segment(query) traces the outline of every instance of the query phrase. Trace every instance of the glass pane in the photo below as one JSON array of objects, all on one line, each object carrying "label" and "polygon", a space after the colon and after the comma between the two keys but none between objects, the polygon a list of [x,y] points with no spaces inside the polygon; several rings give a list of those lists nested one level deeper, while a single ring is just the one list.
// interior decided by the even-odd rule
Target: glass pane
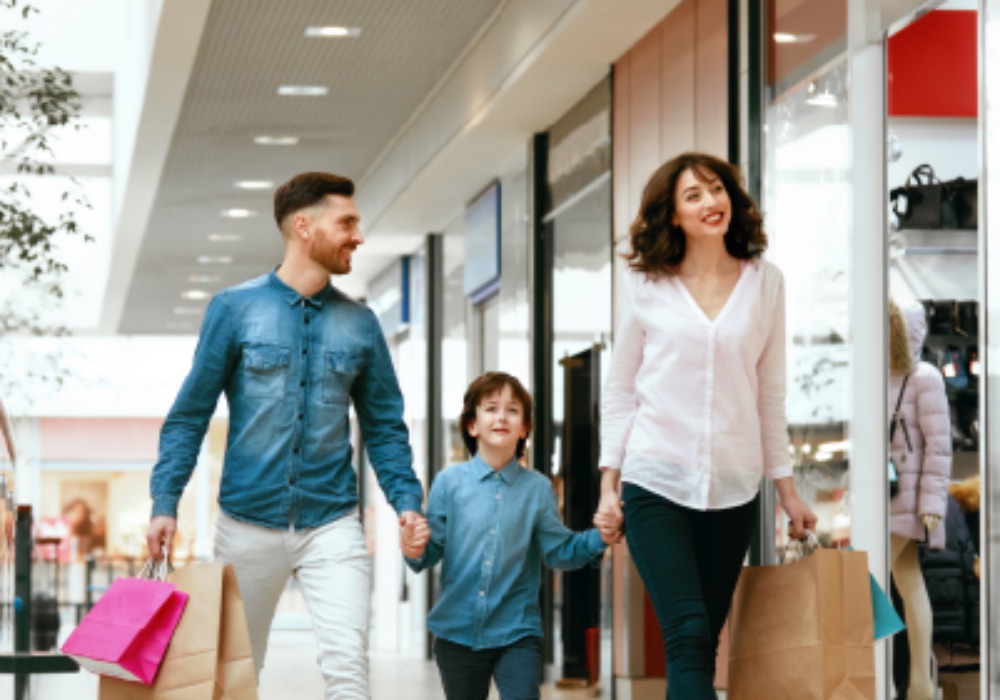
[{"label": "glass pane", "polygon": [[[846,60],[841,58],[768,103],[765,116],[765,154],[763,206],[770,245],[767,255],[785,274],[787,299],[788,387],[787,409],[796,482],[800,493],[820,519],[816,533],[826,545],[846,544],[850,538],[848,493],[848,438],[850,403],[848,284],[850,280],[849,255],[850,201],[851,197]],[[780,508],[774,506],[776,545],[783,546],[786,530]]]},{"label": "glass pane", "polygon": [[937,679],[942,687],[956,689],[960,698],[979,698],[980,640],[979,600],[982,578],[974,569],[980,550],[980,314],[982,294],[978,274],[981,254],[977,195],[981,148],[979,140],[978,19],[975,3],[949,2],[897,28],[887,40],[888,93],[886,122],[888,138],[887,195],[890,201],[888,278],[890,307],[888,409],[900,408],[889,438],[889,453],[898,474],[896,493],[889,502],[890,568],[909,632],[892,639],[894,685],[900,696],[928,696]]}]

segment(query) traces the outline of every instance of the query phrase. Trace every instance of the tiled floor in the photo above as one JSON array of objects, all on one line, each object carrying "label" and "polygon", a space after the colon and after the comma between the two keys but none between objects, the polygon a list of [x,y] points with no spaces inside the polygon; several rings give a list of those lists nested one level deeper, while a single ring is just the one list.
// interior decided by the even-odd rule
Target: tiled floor
[{"label": "tiled floor", "polygon": [[[267,663],[261,676],[260,700],[323,700],[323,684],[316,664],[312,631],[282,630],[273,632],[269,646]],[[372,700],[440,700],[444,697],[434,664],[411,654],[372,652],[371,657],[371,682]],[[31,700],[97,700],[97,677],[87,672],[72,674],[35,677],[32,682]],[[594,698],[597,694],[594,689],[560,691],[549,685],[543,688],[542,697],[547,700],[581,700]],[[13,679],[0,676],[0,700],[13,700]]]}]

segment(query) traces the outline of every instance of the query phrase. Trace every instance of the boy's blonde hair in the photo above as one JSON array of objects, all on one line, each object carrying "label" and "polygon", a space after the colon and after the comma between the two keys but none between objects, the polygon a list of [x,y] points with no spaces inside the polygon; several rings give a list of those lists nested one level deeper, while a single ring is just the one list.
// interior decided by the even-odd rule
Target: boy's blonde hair
[{"label": "boy's blonde hair", "polygon": [[[475,421],[478,407],[483,400],[499,392],[506,386],[510,388],[514,399],[521,404],[523,412],[523,421],[529,435],[532,427],[532,414],[533,402],[530,394],[516,377],[502,372],[487,372],[473,381],[465,392],[460,422],[463,441],[470,455],[477,454],[477,440],[469,433],[469,425]],[[520,459],[524,453],[526,437],[518,440],[515,457]]]}]

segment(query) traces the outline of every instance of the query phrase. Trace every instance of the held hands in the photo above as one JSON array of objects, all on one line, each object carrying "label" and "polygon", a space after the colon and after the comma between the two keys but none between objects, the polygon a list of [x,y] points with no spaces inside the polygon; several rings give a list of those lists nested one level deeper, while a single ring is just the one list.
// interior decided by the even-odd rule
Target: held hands
[{"label": "held hands", "polygon": [[168,556],[172,550],[172,544],[177,525],[176,518],[168,516],[158,516],[151,519],[147,532],[147,545],[150,557],[155,560],[161,560],[166,552]]},{"label": "held hands", "polygon": [[593,523],[598,530],[602,540],[609,546],[619,543],[623,537],[624,519],[621,504],[617,491],[603,490],[597,511],[594,516]]},{"label": "held hands", "polygon": [[400,532],[400,547],[404,556],[411,559],[419,559],[423,554],[430,537],[430,530],[425,517],[414,511],[404,511],[399,518]]},{"label": "held hands", "polygon": [[933,514],[922,514],[922,522],[929,532],[935,530],[941,522],[941,516]]}]

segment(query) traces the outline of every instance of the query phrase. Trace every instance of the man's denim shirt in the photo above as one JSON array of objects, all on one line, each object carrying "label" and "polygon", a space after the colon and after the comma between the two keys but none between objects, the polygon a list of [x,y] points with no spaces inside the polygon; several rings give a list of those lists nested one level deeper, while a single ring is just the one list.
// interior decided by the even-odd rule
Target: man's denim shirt
[{"label": "man's denim shirt", "polygon": [[440,595],[427,620],[428,629],[440,638],[476,649],[503,647],[526,637],[542,636],[539,596],[543,561],[552,568],[575,569],[599,561],[606,547],[595,528],[577,534],[565,527],[559,516],[551,480],[512,461],[497,471],[477,456],[470,461],[449,467],[436,475],[428,501],[427,516],[432,536],[421,558],[405,560],[414,571],[432,567],[443,558]]},{"label": "man's denim shirt", "polygon": [[348,412],[352,401],[372,465],[388,501],[398,513],[407,510],[421,511],[422,486],[414,475],[407,428],[402,418],[403,400],[380,325],[371,310],[330,286],[306,299],[272,273],[219,293],[208,306],[192,367],[161,430],[159,459],[151,476],[152,514],[176,517],[178,502],[194,468],[207,427],[222,392],[229,403],[229,428],[219,499],[221,509],[235,519],[271,528],[315,528],[347,514],[357,506],[357,480],[353,466]]}]

